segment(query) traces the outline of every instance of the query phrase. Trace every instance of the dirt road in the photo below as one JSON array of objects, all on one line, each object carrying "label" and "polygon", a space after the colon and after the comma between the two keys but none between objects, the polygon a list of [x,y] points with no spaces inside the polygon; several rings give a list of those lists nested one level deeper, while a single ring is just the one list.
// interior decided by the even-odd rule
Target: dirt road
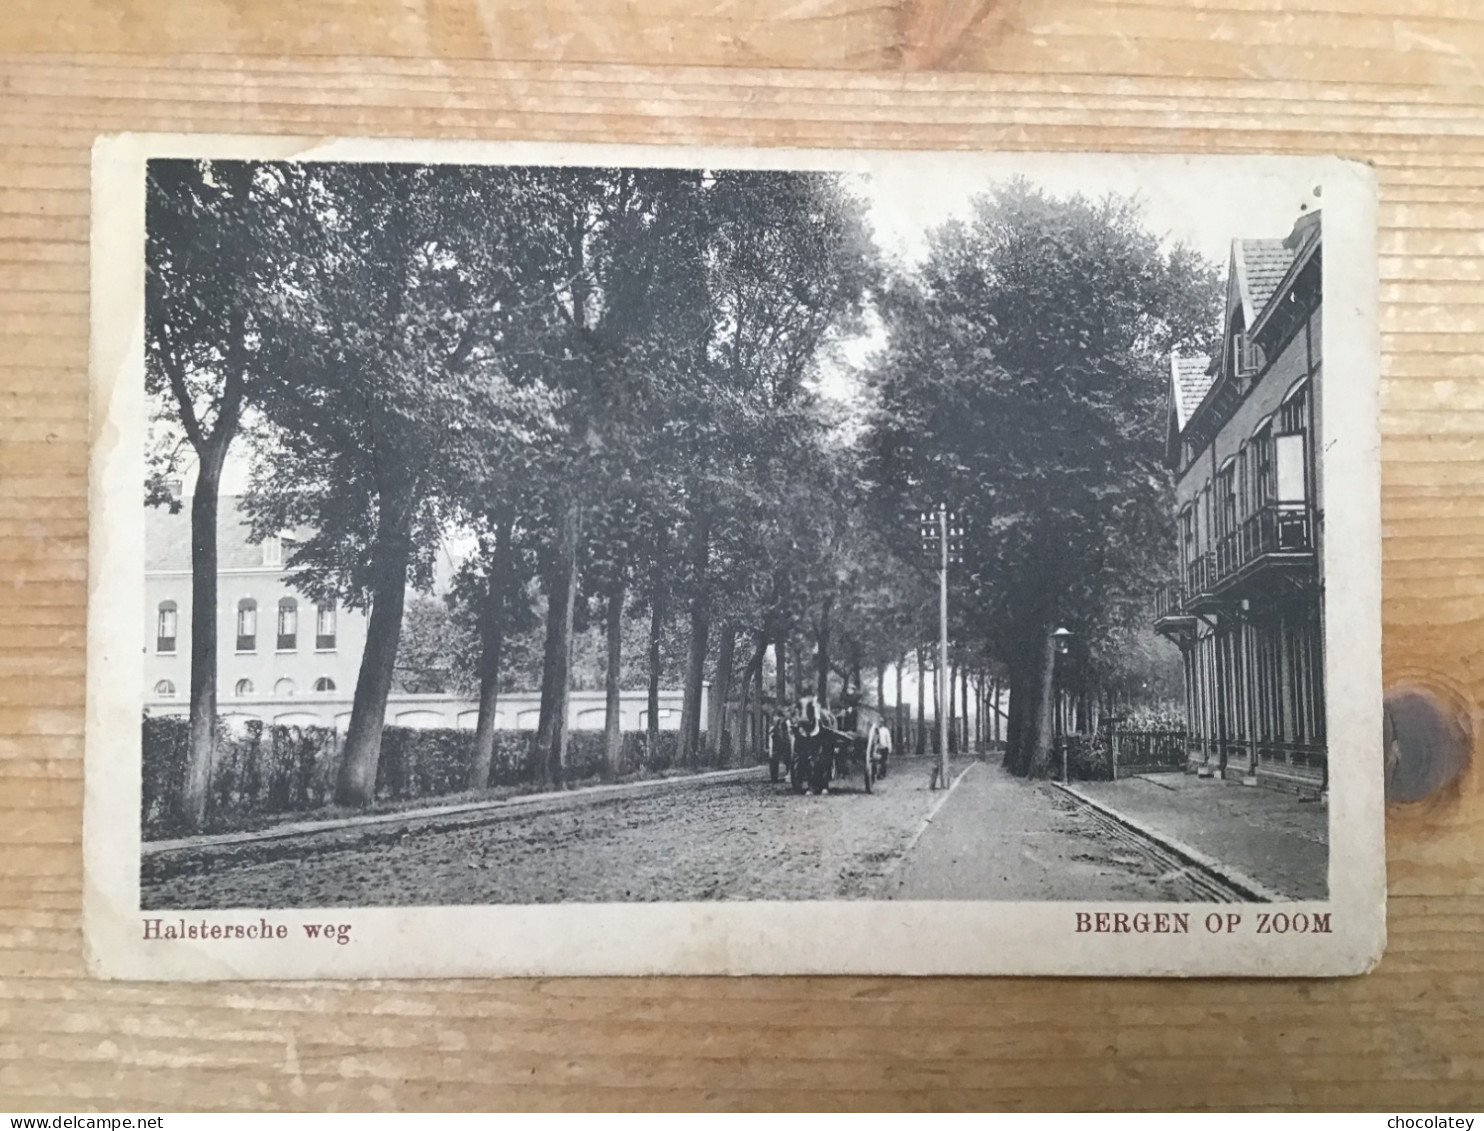
[{"label": "dirt road", "polygon": [[856,779],[841,780],[824,796],[798,796],[765,776],[647,795],[573,804],[558,811],[494,813],[486,820],[449,829],[414,821],[256,845],[227,846],[200,853],[177,853],[146,862],[142,902],[147,909],[434,905],[621,901],[816,900],[869,897],[881,885],[942,793],[928,790],[929,761],[901,760],[869,796]]}]

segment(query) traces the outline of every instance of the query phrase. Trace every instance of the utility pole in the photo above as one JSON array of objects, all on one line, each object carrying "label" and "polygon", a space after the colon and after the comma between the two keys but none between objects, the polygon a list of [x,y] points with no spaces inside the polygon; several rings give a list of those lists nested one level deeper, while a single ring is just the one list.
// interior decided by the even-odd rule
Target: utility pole
[{"label": "utility pole", "polygon": [[948,510],[946,503],[940,503],[931,517],[926,513],[920,514],[920,529],[924,550],[937,550],[939,581],[939,610],[940,618],[939,651],[936,678],[938,693],[938,723],[940,750],[939,764],[934,768],[931,788],[948,788],[949,774],[948,705],[949,701],[948,618],[948,571],[950,563],[962,561],[962,529],[957,516]]},{"label": "utility pole", "polygon": [[948,584],[949,542],[948,512],[945,503],[938,507],[940,551],[940,567],[939,571],[940,591],[939,610],[940,614],[939,663],[938,667],[940,760],[938,780],[944,790],[948,787],[949,776],[948,703],[949,689],[947,683],[949,677],[948,656]]}]

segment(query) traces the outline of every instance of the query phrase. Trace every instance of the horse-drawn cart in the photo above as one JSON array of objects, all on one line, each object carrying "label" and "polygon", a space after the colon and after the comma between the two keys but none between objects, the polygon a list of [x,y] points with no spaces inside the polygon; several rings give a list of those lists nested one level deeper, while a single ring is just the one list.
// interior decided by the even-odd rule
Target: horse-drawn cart
[{"label": "horse-drawn cart", "polygon": [[879,714],[869,707],[849,707],[838,718],[811,698],[801,703],[798,715],[791,723],[776,725],[770,739],[770,768],[773,782],[779,781],[782,771],[786,768],[794,793],[825,793],[832,781],[858,773],[868,794],[886,770],[886,752],[878,749],[876,736]]}]

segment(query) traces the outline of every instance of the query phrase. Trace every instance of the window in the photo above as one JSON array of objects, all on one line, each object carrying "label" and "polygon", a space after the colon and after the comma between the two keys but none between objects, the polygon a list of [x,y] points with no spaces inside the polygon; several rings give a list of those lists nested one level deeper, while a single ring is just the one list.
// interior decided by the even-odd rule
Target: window
[{"label": "window", "polygon": [[276,697],[286,697],[294,695],[296,690],[295,682],[291,678],[285,677],[278,680],[274,687],[274,693]]},{"label": "window", "polygon": [[157,628],[157,653],[175,653],[177,648],[177,622],[178,614],[176,601],[167,600],[158,605]]},{"label": "window", "polygon": [[250,679],[244,678],[237,681],[234,688],[234,696],[240,698],[251,696],[254,692],[254,685]]},{"label": "window", "polygon": [[1275,438],[1276,456],[1276,500],[1280,503],[1302,504],[1307,500],[1305,468],[1305,436],[1301,433],[1282,434]]},{"label": "window", "polygon": [[285,597],[278,602],[277,638],[276,647],[278,651],[291,651],[297,648],[297,604],[294,599]]},{"label": "window", "polygon": [[176,687],[172,681],[167,680],[161,680],[154,686],[154,695],[158,698],[166,699],[175,697],[176,693]]},{"label": "window", "polygon": [[283,560],[282,543],[278,537],[265,538],[262,544],[262,563],[265,567],[280,568]]},{"label": "window", "polygon": [[336,686],[332,678],[326,677],[321,677],[314,683],[314,691],[321,693],[327,693],[336,691]]},{"label": "window", "polygon": [[1217,519],[1217,536],[1222,537],[1234,533],[1237,527],[1237,499],[1234,461],[1228,460],[1218,474],[1217,487],[1217,501],[1219,508]]},{"label": "window", "polygon": [[316,639],[315,646],[317,650],[334,650],[336,646],[336,610],[334,604],[320,604],[317,609],[316,626]]},{"label": "window", "polygon": [[1244,517],[1251,514],[1253,509],[1250,490],[1249,461],[1249,452],[1248,445],[1244,443],[1240,448],[1237,457],[1237,497],[1241,516]]},{"label": "window", "polygon": [[1208,482],[1202,489],[1199,502],[1200,518],[1199,524],[1200,528],[1199,535],[1205,550],[1209,551],[1214,545],[1214,522],[1212,510],[1212,494],[1211,487]]},{"label": "window", "polygon": [[1287,394],[1279,414],[1280,434],[1275,437],[1275,449],[1277,502],[1302,503],[1308,499],[1308,436],[1310,421],[1310,401],[1308,383],[1302,380]]},{"label": "window", "polygon": [[1254,456],[1255,501],[1257,506],[1264,506],[1273,501],[1276,496],[1276,482],[1274,477],[1272,436],[1270,424],[1265,424],[1253,435],[1252,448]]},{"label": "window", "polygon": [[241,652],[251,652],[256,650],[256,628],[257,606],[256,601],[250,598],[244,598],[238,602],[236,641],[236,651]]}]

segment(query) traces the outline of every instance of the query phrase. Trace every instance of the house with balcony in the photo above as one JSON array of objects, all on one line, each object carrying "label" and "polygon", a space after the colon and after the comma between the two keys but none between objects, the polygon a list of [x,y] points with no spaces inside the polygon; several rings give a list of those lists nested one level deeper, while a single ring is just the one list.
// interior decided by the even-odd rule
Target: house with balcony
[{"label": "house with balcony", "polygon": [[1316,793],[1327,788],[1323,589],[1324,516],[1322,462],[1322,246],[1320,213],[1303,214],[1286,238],[1233,240],[1229,262],[1221,348],[1214,357],[1175,356],[1170,359],[1166,461],[1177,477],[1178,578],[1157,595],[1155,628],[1181,647],[1190,768],[1203,775]]}]

